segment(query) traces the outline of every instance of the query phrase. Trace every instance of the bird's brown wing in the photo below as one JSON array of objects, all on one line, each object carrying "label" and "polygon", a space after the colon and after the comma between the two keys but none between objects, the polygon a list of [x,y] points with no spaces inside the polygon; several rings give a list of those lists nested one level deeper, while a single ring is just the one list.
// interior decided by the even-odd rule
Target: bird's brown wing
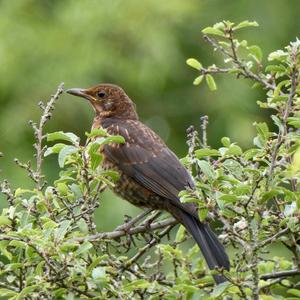
[{"label": "bird's brown wing", "polygon": [[126,139],[126,144],[110,145],[105,145],[104,152],[107,158],[112,161],[127,175],[131,177],[140,184],[158,195],[170,200],[174,205],[179,206],[190,213],[194,214],[195,210],[189,205],[184,205],[179,201],[178,194],[181,190],[188,188],[193,188],[194,184],[191,177],[188,172],[183,166],[175,155],[155,133],[149,128],[140,122],[131,120],[124,121],[107,124],[107,128],[110,133],[122,135]]}]

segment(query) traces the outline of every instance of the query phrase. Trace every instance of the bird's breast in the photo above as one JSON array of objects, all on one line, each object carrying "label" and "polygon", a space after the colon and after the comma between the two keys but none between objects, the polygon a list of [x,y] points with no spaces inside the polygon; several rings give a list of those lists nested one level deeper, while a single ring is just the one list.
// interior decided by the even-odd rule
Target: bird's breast
[{"label": "bird's breast", "polygon": [[112,189],[117,195],[126,200],[132,204],[139,207],[145,207],[157,209],[163,209],[165,205],[165,200],[156,194],[142,186],[129,176],[123,173],[113,162],[109,161],[104,155],[103,168],[107,170],[113,170],[117,171],[119,175],[119,179],[115,183],[114,187]]}]

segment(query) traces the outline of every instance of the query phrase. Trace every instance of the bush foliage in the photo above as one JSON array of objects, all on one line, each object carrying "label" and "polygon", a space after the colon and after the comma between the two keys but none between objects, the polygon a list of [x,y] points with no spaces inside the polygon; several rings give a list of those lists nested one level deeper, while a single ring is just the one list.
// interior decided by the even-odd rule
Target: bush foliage
[{"label": "bush foliage", "polygon": [[[218,23],[203,30],[204,39],[224,57],[224,66],[213,65],[205,67],[195,58],[188,59],[187,64],[198,70],[195,86],[205,80],[210,90],[217,90],[215,75],[220,74],[245,78],[256,87],[266,90],[266,98],[257,102],[260,107],[270,112],[270,123],[254,122],[258,134],[253,138],[253,148],[243,149],[227,137],[222,137],[220,149],[213,149],[208,145],[206,133],[208,118],[202,116],[200,134],[192,126],[188,131],[189,153],[181,160],[192,172],[197,190],[182,191],[180,195],[183,202],[196,202],[199,206],[199,216],[202,221],[216,222],[216,227],[220,229],[220,238],[227,247],[231,260],[231,271],[217,270],[212,272],[222,272],[229,281],[215,286],[211,272],[207,269],[197,246],[187,248],[188,237],[183,226],[179,226],[174,237],[169,233],[177,222],[165,214],[154,211],[146,211],[135,217],[126,217],[124,224],[110,232],[97,232],[93,217],[103,189],[113,185],[118,176],[115,172],[101,169],[102,157],[98,150],[105,143],[123,143],[123,137],[109,135],[103,130],[93,130],[87,134],[87,142],[81,145],[79,139],[74,133],[57,132],[44,134],[44,126],[51,117],[54,106],[63,90],[62,85],[46,104],[39,103],[43,115],[38,123],[31,122],[35,136],[36,161],[34,165],[16,160],[17,165],[25,170],[34,183],[34,188],[19,187],[14,190],[6,180],[1,183],[1,191],[6,195],[9,205],[0,215],[0,295],[6,299],[192,299],[300,299],[299,279],[300,275],[299,223],[300,209],[299,186],[300,157],[299,116],[300,105],[299,96],[300,42],[296,40],[283,49],[270,53],[265,67],[262,50],[256,45],[250,45],[247,41],[236,39],[235,34],[243,28],[257,26],[256,22],[244,22],[236,24],[227,21]],[[51,185],[46,182],[42,172],[42,161],[49,155],[57,155],[61,170],[56,181]]]}]

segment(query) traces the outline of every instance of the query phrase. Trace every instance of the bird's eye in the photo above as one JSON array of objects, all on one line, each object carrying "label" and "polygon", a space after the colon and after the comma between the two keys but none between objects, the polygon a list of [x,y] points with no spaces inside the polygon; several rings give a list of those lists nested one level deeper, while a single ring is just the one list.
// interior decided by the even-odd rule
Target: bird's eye
[{"label": "bird's eye", "polygon": [[101,98],[105,97],[106,93],[103,91],[99,91],[98,94],[99,97]]}]

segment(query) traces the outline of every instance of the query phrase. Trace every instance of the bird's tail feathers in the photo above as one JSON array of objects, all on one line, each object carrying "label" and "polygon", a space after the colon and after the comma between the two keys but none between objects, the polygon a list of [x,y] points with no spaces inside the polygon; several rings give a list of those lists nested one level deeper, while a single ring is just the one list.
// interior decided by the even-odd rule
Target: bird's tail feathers
[{"label": "bird's tail feathers", "polygon": [[[180,211],[180,219],[181,221],[188,231],[193,237],[199,246],[209,268],[209,269],[213,270],[217,268],[223,268],[229,271],[230,267],[229,259],[225,251],[224,246],[220,242],[209,226],[208,224],[202,223],[197,219],[184,211]],[[213,276],[216,282],[219,283],[226,281],[225,277],[219,274]]]}]

